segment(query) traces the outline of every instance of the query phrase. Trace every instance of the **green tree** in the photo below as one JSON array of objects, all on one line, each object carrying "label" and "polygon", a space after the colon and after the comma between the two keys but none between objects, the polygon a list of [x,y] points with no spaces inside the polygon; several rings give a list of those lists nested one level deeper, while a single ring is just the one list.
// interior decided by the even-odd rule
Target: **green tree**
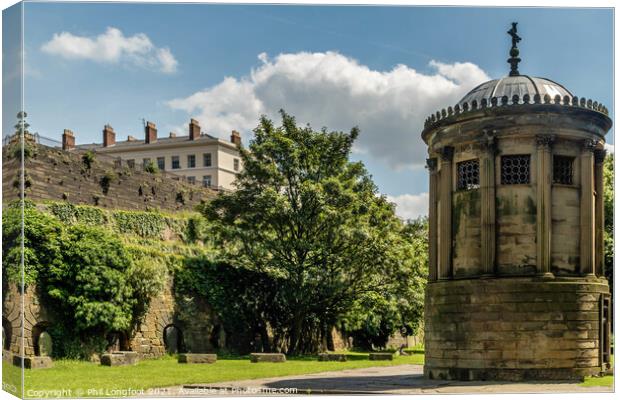
[{"label": "green tree", "polygon": [[279,280],[277,295],[278,307],[266,312],[275,336],[282,339],[280,346],[290,354],[316,351],[322,337],[363,296],[385,293],[393,284],[394,278],[404,267],[402,248],[402,222],[395,216],[393,205],[377,193],[377,189],[362,163],[348,161],[352,146],[359,133],[355,127],[349,133],[312,130],[310,126],[298,127],[293,117],[282,111],[282,127],[276,127],[267,117],[262,117],[249,150],[240,148],[244,168],[237,177],[235,192],[219,194],[204,210],[207,217],[214,222],[219,240],[230,262],[241,267],[270,275]]},{"label": "green tree", "polygon": [[614,155],[610,153],[604,162],[604,218],[604,261],[605,275],[609,281],[610,289],[613,290],[613,267],[614,245],[613,227],[614,209]]},{"label": "green tree", "polygon": [[420,329],[423,316],[424,300],[424,291],[428,269],[428,221],[425,217],[409,222],[402,228],[400,242],[394,248],[394,259],[399,261],[399,266],[395,271],[390,285],[381,293],[373,293],[360,297],[349,311],[344,316],[342,326],[347,333],[353,337],[355,346],[367,349],[379,347],[383,349],[391,335],[397,332],[404,336],[417,334]]}]

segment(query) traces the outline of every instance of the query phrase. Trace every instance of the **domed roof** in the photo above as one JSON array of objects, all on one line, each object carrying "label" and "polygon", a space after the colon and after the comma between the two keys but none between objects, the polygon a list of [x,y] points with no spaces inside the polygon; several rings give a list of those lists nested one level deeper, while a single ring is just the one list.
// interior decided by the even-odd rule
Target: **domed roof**
[{"label": "domed roof", "polygon": [[490,104],[490,99],[494,97],[500,99],[505,96],[510,100],[514,95],[518,95],[521,100],[526,93],[532,100],[537,93],[542,100],[548,94],[552,100],[558,95],[562,98],[565,96],[574,97],[564,86],[546,78],[532,77],[525,75],[517,75],[515,76],[508,76],[500,79],[496,79],[483,83],[472,90],[460,100],[458,104],[467,103],[471,105],[474,100],[480,105],[482,99],[486,99]]}]

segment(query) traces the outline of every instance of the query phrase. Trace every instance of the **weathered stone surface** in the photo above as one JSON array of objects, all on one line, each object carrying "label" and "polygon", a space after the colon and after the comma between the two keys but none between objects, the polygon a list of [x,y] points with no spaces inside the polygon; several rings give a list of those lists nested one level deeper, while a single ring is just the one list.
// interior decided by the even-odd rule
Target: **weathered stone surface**
[{"label": "weathered stone surface", "polygon": [[369,360],[375,361],[388,360],[393,360],[393,353],[370,353],[369,356]]},{"label": "weathered stone surface", "polygon": [[45,331],[40,334],[38,339],[39,355],[42,356],[51,356],[52,354],[52,345],[53,347],[52,339],[50,335],[50,334]]},{"label": "weathered stone surface", "polygon": [[[53,366],[53,362],[51,358],[47,356],[34,356],[30,357],[23,357],[23,364],[24,368],[31,369],[39,369],[48,368]],[[22,359],[19,355],[14,355],[13,360],[13,364],[21,367],[22,363]]]},{"label": "weathered stone surface", "polygon": [[193,364],[200,363],[207,363],[209,364],[217,362],[217,354],[195,353],[184,353],[178,355],[178,362],[181,363]]},{"label": "weathered stone surface", "polygon": [[250,361],[254,363],[261,362],[285,362],[286,358],[284,354],[282,353],[251,353],[250,356]]},{"label": "weathered stone surface", "polygon": [[100,361],[101,365],[109,366],[113,366],[132,365],[137,363],[139,359],[139,355],[137,352],[129,351],[120,351],[118,352],[106,353],[102,355]]},{"label": "weathered stone surface", "polygon": [[605,283],[577,278],[557,278],[551,281],[530,276],[530,278],[470,279],[436,282],[427,284],[425,316],[425,366],[426,376],[436,379],[476,379],[505,380],[542,379],[577,379],[592,373],[601,373],[598,365],[599,347],[599,300],[601,295],[608,295],[609,289]]},{"label": "weathered stone surface", "polygon": [[[67,200],[75,204],[93,204],[108,208],[143,210],[153,208],[165,210],[190,210],[202,200],[212,197],[217,193],[214,191],[173,179],[173,175],[164,177],[160,174],[151,174],[138,168],[134,169],[115,166],[114,159],[100,153],[95,156],[95,161],[89,170],[85,170],[80,152],[69,152],[37,144],[36,155],[25,159],[25,166],[29,179],[30,185],[26,190],[26,197],[34,201],[49,200]],[[19,160],[9,158],[5,151],[3,155],[3,194],[6,203],[19,197],[19,190],[12,185],[17,178],[19,169]],[[105,193],[100,183],[102,176],[112,170],[116,176]],[[177,201],[179,193],[182,193],[183,201]]]},{"label": "weathered stone surface", "polygon": [[318,356],[318,361],[334,361],[343,362],[347,361],[347,358],[345,354],[324,353],[320,353]]}]

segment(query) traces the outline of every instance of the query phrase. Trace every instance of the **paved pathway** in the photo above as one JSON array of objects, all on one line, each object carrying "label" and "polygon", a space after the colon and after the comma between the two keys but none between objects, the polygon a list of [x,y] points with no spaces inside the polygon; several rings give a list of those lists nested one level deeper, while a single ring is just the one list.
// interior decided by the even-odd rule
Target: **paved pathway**
[{"label": "paved pathway", "polygon": [[555,393],[578,392],[612,392],[612,387],[583,387],[574,382],[530,382],[526,383],[477,381],[467,382],[426,380],[423,376],[422,365],[401,365],[390,367],[377,367],[325,372],[313,374],[216,383],[212,384],[178,386],[164,389],[162,393],[150,393],[150,395],[179,396],[222,396],[231,395],[236,396],[253,395],[330,394],[401,394],[472,393]]}]

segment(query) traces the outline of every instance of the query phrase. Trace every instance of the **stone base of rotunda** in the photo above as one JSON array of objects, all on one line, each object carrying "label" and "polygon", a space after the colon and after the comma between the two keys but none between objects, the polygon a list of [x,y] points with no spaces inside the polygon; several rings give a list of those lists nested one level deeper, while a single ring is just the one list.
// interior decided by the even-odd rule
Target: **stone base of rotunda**
[{"label": "stone base of rotunda", "polygon": [[445,280],[427,283],[425,313],[425,376],[430,379],[467,380],[572,380],[599,374],[608,368],[603,359],[600,341],[604,328],[601,311],[603,299],[610,295],[607,280],[592,277],[584,278],[500,277],[502,278]]}]

